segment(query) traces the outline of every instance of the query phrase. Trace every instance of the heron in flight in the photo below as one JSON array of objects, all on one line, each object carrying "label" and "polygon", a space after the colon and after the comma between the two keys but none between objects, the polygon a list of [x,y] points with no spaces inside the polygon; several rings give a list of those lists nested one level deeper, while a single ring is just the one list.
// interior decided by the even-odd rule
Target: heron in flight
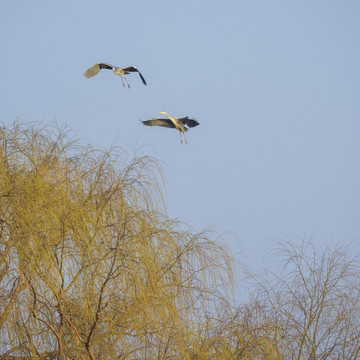
[{"label": "heron in flight", "polygon": [[97,63],[91,67],[84,73],[84,77],[89,78],[90,78],[98,74],[101,69],[112,69],[115,75],[119,75],[121,78],[123,86],[125,87],[124,79],[127,84],[129,89],[131,87],[130,86],[125,76],[132,72],[138,72],[141,79],[144,85],[148,85],[147,84],[144,78],[140,72],[136,67],[132,66],[124,68],[116,67],[109,64],[103,63]]},{"label": "heron in flight", "polygon": [[183,143],[181,136],[181,134],[183,134],[185,142],[187,143],[187,141],[185,137],[185,132],[188,131],[188,128],[184,126],[186,125],[190,128],[194,127],[200,124],[199,123],[199,122],[195,120],[195,118],[191,119],[188,117],[181,118],[173,117],[169,116],[165,111],[161,111],[160,113],[166,115],[167,119],[163,118],[155,118],[151,120],[143,121],[142,121],[144,125],[149,126],[159,126],[177,129],[179,132],[181,144]]}]

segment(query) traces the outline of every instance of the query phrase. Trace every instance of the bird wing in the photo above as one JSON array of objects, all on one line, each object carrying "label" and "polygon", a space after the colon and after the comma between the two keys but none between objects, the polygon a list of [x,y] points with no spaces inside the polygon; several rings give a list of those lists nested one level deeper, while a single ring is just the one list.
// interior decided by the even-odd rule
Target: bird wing
[{"label": "bird wing", "polygon": [[138,72],[141,79],[144,84],[144,85],[148,85],[147,84],[143,76],[137,68],[133,66],[131,66],[129,67],[123,68],[124,71],[131,72]]},{"label": "bird wing", "polygon": [[175,128],[175,125],[168,119],[159,118],[155,118],[155,119],[144,121],[142,121],[144,125],[149,126],[159,126],[171,128]]},{"label": "bird wing", "polygon": [[108,69],[112,69],[114,68],[112,65],[104,63],[97,63],[91,67],[84,73],[84,77],[89,78],[93,77],[93,76],[97,75],[102,68]]},{"label": "bird wing", "polygon": [[180,118],[179,121],[181,121],[185,126],[185,124],[189,127],[191,128],[196,126],[199,125],[199,122],[194,119],[196,118],[190,119],[188,118],[190,117],[186,117],[184,118]]}]

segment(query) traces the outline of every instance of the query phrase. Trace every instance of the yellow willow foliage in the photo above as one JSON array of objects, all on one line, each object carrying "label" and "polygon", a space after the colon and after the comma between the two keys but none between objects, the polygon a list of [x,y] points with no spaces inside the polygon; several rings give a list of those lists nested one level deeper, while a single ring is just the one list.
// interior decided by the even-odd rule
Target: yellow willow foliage
[{"label": "yellow willow foliage", "polygon": [[238,309],[231,306],[223,299],[218,305],[215,312],[204,314],[201,324],[199,321],[193,328],[193,331],[187,337],[187,351],[191,359],[213,360],[230,359],[253,360],[278,360],[283,359],[278,351],[276,343],[272,337],[272,332],[269,330],[270,324],[258,326],[259,324],[254,325],[252,317],[256,317],[256,309],[251,309],[251,312],[244,306]]},{"label": "yellow willow foliage", "polygon": [[57,127],[15,123],[11,127],[1,126],[0,131],[0,359],[101,359],[190,358],[185,339],[192,338],[191,324],[197,313],[212,305],[219,291],[224,291],[232,279],[230,254],[219,239],[211,240],[208,233],[194,234],[177,222],[166,218],[162,195],[162,173],[157,162],[149,157],[136,157],[128,162],[117,148],[110,151],[101,150],[72,139],[68,132]]}]

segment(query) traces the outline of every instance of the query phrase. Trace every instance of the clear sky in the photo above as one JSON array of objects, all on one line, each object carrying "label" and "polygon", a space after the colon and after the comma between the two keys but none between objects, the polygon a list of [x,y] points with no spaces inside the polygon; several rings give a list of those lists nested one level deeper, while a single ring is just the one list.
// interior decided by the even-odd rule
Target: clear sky
[{"label": "clear sky", "polygon": [[[263,258],[273,246],[272,240],[297,240],[312,236],[315,242],[323,243],[353,240],[354,256],[360,254],[360,1],[325,0],[311,1],[228,0],[98,1],[54,1],[2,0],[0,6],[0,121],[7,123],[17,120],[51,122],[55,119],[75,130],[77,135],[96,145],[108,147],[116,140],[130,150],[133,146],[140,147],[139,153],[153,155],[163,162],[167,183],[167,202],[169,215],[191,225],[197,232],[208,226],[220,232],[233,231],[239,238],[228,238],[235,253],[239,250],[240,244],[247,256],[238,255],[238,259],[254,266],[264,265]],[[174,116],[195,116],[201,124],[187,133],[189,145],[181,145],[177,131],[164,128],[144,127],[139,121],[159,116],[162,109]],[[87,68],[100,61],[123,67],[134,65],[141,71],[148,83],[145,87],[136,73],[127,76],[132,89],[123,88],[120,78],[105,69],[92,79],[85,79],[82,75]]]}]

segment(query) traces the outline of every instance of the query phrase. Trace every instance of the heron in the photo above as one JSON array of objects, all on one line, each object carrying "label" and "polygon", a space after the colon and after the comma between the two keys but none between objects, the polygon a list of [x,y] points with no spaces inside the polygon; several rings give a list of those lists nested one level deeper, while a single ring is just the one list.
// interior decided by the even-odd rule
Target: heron
[{"label": "heron", "polygon": [[155,118],[151,120],[142,121],[144,125],[149,126],[159,126],[177,129],[179,132],[181,145],[183,142],[181,136],[181,134],[183,134],[185,142],[187,143],[186,137],[185,136],[185,132],[188,131],[188,128],[184,126],[186,125],[190,128],[197,126],[200,123],[194,118],[190,119],[189,117],[180,118],[174,117],[169,116],[167,112],[161,110],[160,114],[162,114],[166,115],[167,119],[161,118]]},{"label": "heron", "polygon": [[90,78],[98,74],[101,69],[112,69],[115,75],[119,75],[121,78],[123,86],[125,87],[124,79],[127,84],[129,89],[131,87],[130,86],[125,76],[132,72],[138,72],[139,75],[144,85],[148,85],[147,84],[144,78],[140,72],[136,67],[132,66],[124,68],[118,67],[116,67],[112,65],[104,63],[97,63],[91,67],[83,74],[85,78]]}]

